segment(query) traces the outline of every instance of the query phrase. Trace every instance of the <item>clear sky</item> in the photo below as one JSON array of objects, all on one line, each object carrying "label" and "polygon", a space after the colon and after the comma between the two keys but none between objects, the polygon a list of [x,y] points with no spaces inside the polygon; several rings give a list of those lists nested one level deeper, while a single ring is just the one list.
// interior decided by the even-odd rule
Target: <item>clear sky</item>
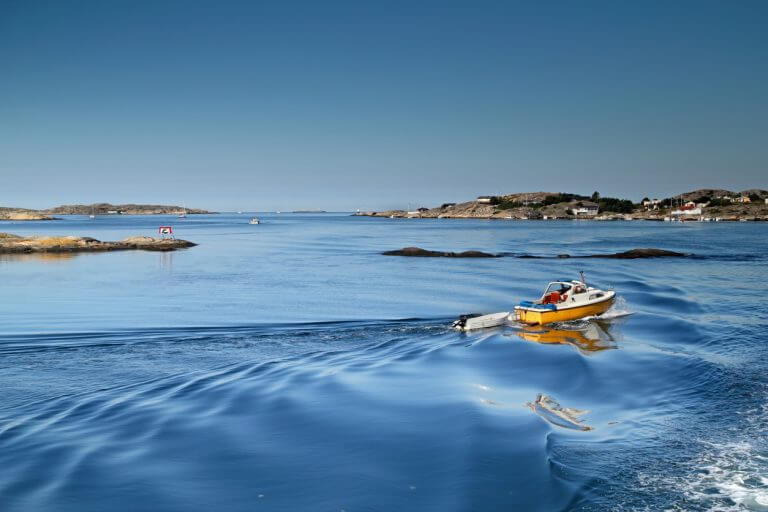
[{"label": "clear sky", "polygon": [[0,0],[0,205],[34,207],[93,201],[183,203],[191,207],[258,210],[309,208],[340,210],[417,206],[472,199],[476,195],[540,190],[579,192],[626,197],[665,196],[698,187],[768,188],[768,2],[764,1],[565,1],[531,2],[309,1],[70,1]]}]

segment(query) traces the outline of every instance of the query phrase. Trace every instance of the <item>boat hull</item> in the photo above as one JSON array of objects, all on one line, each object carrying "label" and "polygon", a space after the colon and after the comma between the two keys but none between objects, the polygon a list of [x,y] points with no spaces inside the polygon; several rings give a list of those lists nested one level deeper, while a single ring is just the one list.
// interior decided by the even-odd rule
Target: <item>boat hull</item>
[{"label": "boat hull", "polygon": [[613,295],[606,300],[575,307],[553,310],[539,310],[519,307],[515,309],[518,322],[530,325],[542,325],[550,323],[571,321],[590,316],[598,316],[604,313],[610,308],[614,301],[616,295]]}]

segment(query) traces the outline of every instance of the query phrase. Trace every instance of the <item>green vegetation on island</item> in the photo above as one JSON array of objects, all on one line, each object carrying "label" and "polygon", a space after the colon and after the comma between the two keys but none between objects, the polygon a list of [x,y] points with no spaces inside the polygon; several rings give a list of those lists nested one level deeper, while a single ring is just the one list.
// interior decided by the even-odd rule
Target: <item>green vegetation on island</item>
[{"label": "green vegetation on island", "polygon": [[397,210],[358,212],[356,215],[398,218],[473,218],[496,219],[533,219],[650,220],[696,220],[705,221],[768,220],[768,190],[754,189],[737,192],[720,189],[699,189],[663,199],[644,199],[637,203],[629,199],[601,196],[596,190],[591,196],[561,192],[531,192],[492,196],[480,196],[474,200],[462,203],[443,203],[440,207],[430,208],[423,207],[411,211]]}]

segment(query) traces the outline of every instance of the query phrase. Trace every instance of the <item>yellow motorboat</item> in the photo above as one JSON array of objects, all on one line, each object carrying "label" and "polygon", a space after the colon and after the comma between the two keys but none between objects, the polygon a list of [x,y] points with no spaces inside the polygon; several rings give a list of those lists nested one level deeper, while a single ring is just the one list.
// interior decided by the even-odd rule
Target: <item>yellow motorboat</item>
[{"label": "yellow motorboat", "polygon": [[588,285],[584,282],[582,276],[582,280],[562,281],[556,281],[549,284],[541,298],[535,301],[524,301],[514,308],[515,320],[524,324],[537,325],[575,320],[591,316],[598,316],[606,312],[614,302],[615,296],[615,291],[602,290]]}]

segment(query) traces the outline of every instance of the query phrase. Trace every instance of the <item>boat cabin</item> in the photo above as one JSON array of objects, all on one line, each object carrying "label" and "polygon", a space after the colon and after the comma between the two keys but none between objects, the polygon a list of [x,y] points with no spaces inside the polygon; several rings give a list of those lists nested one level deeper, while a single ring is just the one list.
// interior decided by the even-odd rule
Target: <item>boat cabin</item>
[{"label": "boat cabin", "polygon": [[536,302],[540,304],[557,304],[565,302],[569,297],[571,298],[586,293],[588,289],[585,283],[578,281],[558,281],[549,283],[541,298]]}]

